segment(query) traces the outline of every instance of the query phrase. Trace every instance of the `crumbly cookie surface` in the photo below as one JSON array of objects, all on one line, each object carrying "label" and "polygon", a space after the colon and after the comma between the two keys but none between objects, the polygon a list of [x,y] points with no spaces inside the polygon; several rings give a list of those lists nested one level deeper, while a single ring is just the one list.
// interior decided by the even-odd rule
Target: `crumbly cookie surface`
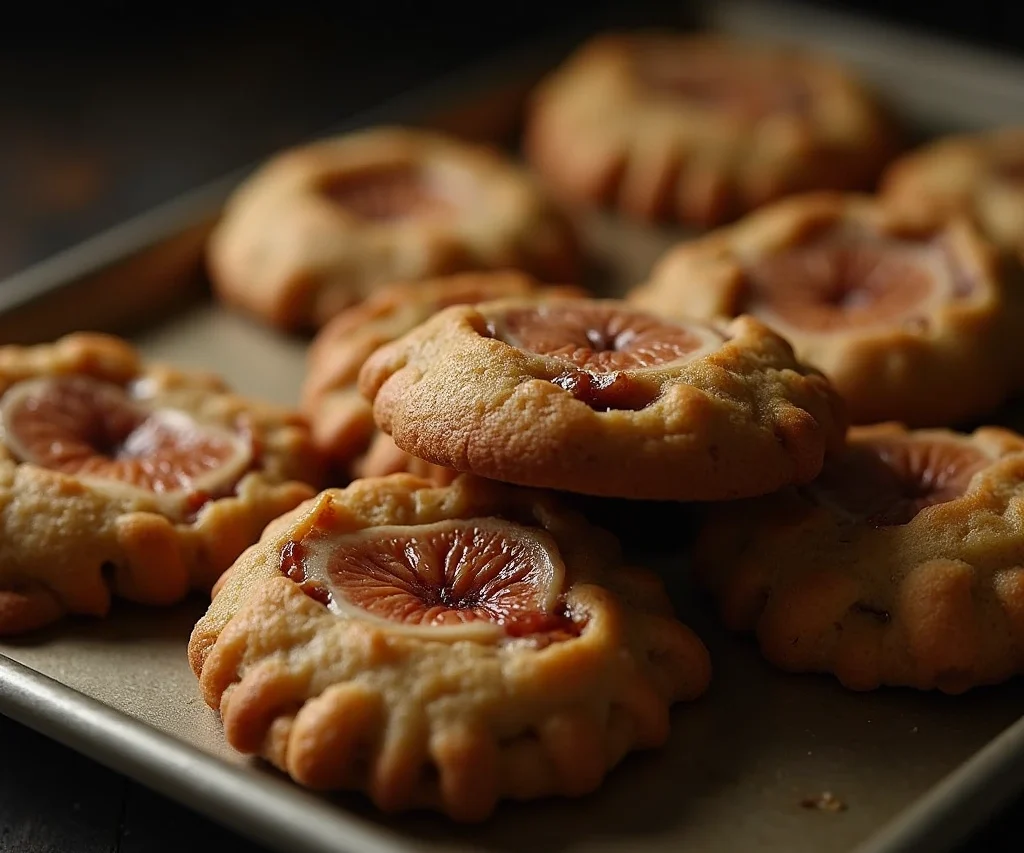
[{"label": "crumbly cookie surface", "polygon": [[531,177],[495,150],[463,142],[429,131],[388,127],[357,132],[285,152],[266,164],[237,190],[209,241],[208,264],[215,290],[225,301],[277,326],[289,329],[318,327],[383,284],[427,278],[463,270],[519,267],[549,281],[573,281],[578,255],[573,231]]},{"label": "crumbly cookie surface", "polygon": [[306,427],[295,414],[234,396],[213,376],[144,365],[130,345],[113,337],[77,333],[45,345],[0,347],[0,634],[14,634],[40,627],[68,612],[104,616],[114,595],[147,604],[170,604],[184,597],[191,588],[209,590],[219,575],[256,539],[267,522],[311,496],[320,468]]},{"label": "crumbly cookie surface", "polygon": [[961,216],[968,217],[1003,250],[1014,253],[1024,261],[1024,126],[944,138],[911,152],[889,166],[881,182],[882,200],[905,215],[924,222],[934,222]]},{"label": "crumbly cookie surface", "polygon": [[434,480],[438,485],[450,482],[456,472],[419,460],[398,449],[389,436],[379,431],[374,423],[371,404],[359,393],[357,381],[361,367],[375,350],[407,333],[439,311],[450,306],[504,298],[550,293],[558,296],[585,295],[582,289],[566,285],[548,287],[529,275],[511,270],[460,274],[425,281],[387,285],[364,302],[338,315],[317,335],[309,351],[307,376],[302,390],[302,407],[310,420],[316,445],[342,472],[352,477],[381,476],[405,471]]},{"label": "crumbly cookie surface", "polygon": [[751,313],[791,342],[799,358],[824,371],[846,401],[854,424],[896,420],[916,426],[949,426],[993,411],[1024,381],[1024,283],[1020,273],[965,219],[925,225],[860,195],[812,194],[779,202],[729,227],[675,247],[655,267],[648,282],[629,295],[629,302],[659,315],[720,319]]},{"label": "crumbly cookie surface", "polygon": [[896,133],[871,96],[844,69],[820,57],[711,36],[634,33],[600,36],[584,46],[539,87],[528,118],[526,153],[549,183],[567,197],[587,203],[616,206],[627,214],[646,220],[665,219],[702,227],[717,225],[786,194],[814,189],[868,189],[896,148]]},{"label": "crumbly cookie surface", "polygon": [[675,500],[714,500],[765,493],[788,483],[810,481],[820,469],[826,448],[841,444],[845,423],[840,401],[824,377],[796,361],[788,344],[754,319],[744,317],[722,326],[690,321],[665,321],[615,300],[563,299],[506,300],[447,308],[399,340],[376,351],[364,364],[359,381],[363,394],[374,401],[375,422],[405,451],[434,463],[507,482],[604,496]]},{"label": "crumbly cookie surface", "polygon": [[355,482],[344,490],[330,489],[274,522],[226,575],[207,614],[197,625],[188,647],[207,702],[221,713],[228,742],[243,752],[260,754],[310,788],[364,790],[381,809],[437,808],[456,820],[482,820],[501,799],[583,794],[597,787],[608,770],[632,749],[658,747],[668,736],[670,703],[699,696],[710,681],[710,662],[700,639],[674,619],[660,582],[651,574],[623,567],[615,539],[559,507],[553,497],[464,476],[445,488],[402,474]]},{"label": "crumbly cookie surface", "polygon": [[956,693],[978,685],[998,683],[1024,671],[1024,569],[1018,535],[1024,520],[1024,438],[993,426],[968,435],[945,430],[917,430],[887,424],[851,429],[848,450],[828,462],[820,478],[809,486],[713,509],[696,547],[695,563],[699,576],[717,597],[725,623],[734,630],[755,631],[765,658],[784,669],[800,672],[833,672],[846,687],[864,691],[891,684]]}]

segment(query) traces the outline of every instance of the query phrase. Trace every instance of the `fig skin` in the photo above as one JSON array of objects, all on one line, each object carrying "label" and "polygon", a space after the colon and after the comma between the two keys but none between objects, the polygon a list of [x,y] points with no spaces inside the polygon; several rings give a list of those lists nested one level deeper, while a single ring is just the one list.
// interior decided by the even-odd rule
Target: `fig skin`
[{"label": "fig skin", "polygon": [[167,605],[179,601],[192,589],[207,591],[243,550],[257,540],[266,523],[312,495],[322,467],[305,423],[291,411],[237,397],[212,375],[144,364],[136,350],[124,341],[110,336],[78,333],[41,346],[0,346],[0,406],[16,404],[19,384],[58,377],[80,377],[130,397],[141,410],[174,412],[213,431],[243,437],[246,450],[237,471],[213,470],[231,485],[223,495],[204,493],[202,476],[183,491],[158,492],[104,477],[58,471],[22,460],[25,449],[5,434],[0,442],[0,579],[0,634],[15,634],[42,627],[68,613],[105,616],[115,596],[148,605]]},{"label": "fig skin", "polygon": [[[1024,385],[1024,268],[1007,260],[969,219],[955,218],[936,223],[922,223],[870,196],[818,193],[792,197],[753,213],[733,225],[673,247],[656,264],[647,281],[628,295],[630,304],[671,320],[684,317],[719,323],[751,312],[790,343],[799,359],[823,372],[845,401],[853,425],[898,421],[913,427],[953,426],[984,421]],[[829,274],[820,275],[823,292],[793,287],[793,265],[800,266],[819,265],[836,274],[840,284],[845,273],[857,273],[862,283],[844,300],[841,287],[829,295]],[[855,269],[836,269],[835,250],[842,248]],[[896,278],[902,285],[897,290],[883,284]],[[880,271],[878,288],[871,284],[872,275]],[[884,314],[871,310],[873,302]]]},{"label": "fig skin", "polygon": [[121,386],[81,376],[31,379],[11,386],[0,401],[0,414],[6,446],[18,461],[111,486],[118,484],[158,495],[168,515],[194,512],[211,497],[228,495],[254,462],[250,437],[217,424],[201,424],[183,411],[171,409],[150,410],[134,401]]}]

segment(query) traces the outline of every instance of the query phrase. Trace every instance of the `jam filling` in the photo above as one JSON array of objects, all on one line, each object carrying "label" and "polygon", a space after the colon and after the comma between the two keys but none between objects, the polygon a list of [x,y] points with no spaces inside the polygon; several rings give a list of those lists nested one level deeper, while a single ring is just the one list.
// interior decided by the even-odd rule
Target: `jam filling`
[{"label": "jam filling", "polygon": [[322,582],[315,579],[307,578],[306,574],[307,558],[307,550],[301,542],[288,541],[282,550],[280,561],[280,569],[283,574],[299,586],[302,592],[324,606],[328,606],[332,603],[333,599],[330,589]]},{"label": "jam filling", "polygon": [[957,499],[965,492],[973,476],[991,462],[983,453],[963,442],[952,440],[907,440],[856,442],[842,456],[829,463],[810,489],[818,502],[837,507],[854,519],[879,527],[906,524],[925,508]]},{"label": "jam filling", "polygon": [[595,411],[639,411],[652,403],[657,396],[657,390],[623,372],[598,374],[584,370],[570,369],[550,381],[569,393]]},{"label": "jam filling", "polygon": [[186,413],[168,409],[149,411],[137,406],[119,386],[85,377],[70,376],[22,382],[7,391],[2,402],[4,436],[8,449],[21,461],[71,475],[94,477],[122,482],[155,493],[190,491],[189,507],[192,512],[210,498],[211,474],[233,482],[250,463],[251,451],[239,437],[221,428],[201,427]]},{"label": "jam filling", "polygon": [[410,165],[395,165],[336,175],[322,184],[321,190],[330,200],[350,213],[364,220],[383,222],[421,217],[446,215],[453,210],[452,201],[427,179],[420,169]]},{"label": "jam filling", "polygon": [[361,613],[409,627],[448,627],[479,623],[499,627],[509,638],[554,633],[566,635],[578,634],[559,597],[565,572],[553,541],[541,531],[491,517],[418,526],[381,527],[333,537],[319,528],[303,541],[288,543],[281,555],[281,570],[310,596],[341,613]]},{"label": "jam filling", "polygon": [[941,246],[868,237],[861,239],[831,235],[760,259],[746,270],[747,300],[740,310],[763,317],[781,319],[785,324],[813,332],[823,332],[897,322],[913,327],[925,322],[922,312],[930,298],[940,291],[956,296],[967,296],[972,285]]}]

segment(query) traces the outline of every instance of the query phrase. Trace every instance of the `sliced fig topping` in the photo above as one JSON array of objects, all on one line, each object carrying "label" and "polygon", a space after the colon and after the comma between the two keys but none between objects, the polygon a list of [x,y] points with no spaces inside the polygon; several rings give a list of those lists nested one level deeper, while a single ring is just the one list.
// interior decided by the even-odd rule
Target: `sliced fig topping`
[{"label": "sliced fig topping", "polygon": [[970,293],[970,283],[963,280],[963,272],[940,244],[880,239],[876,237],[832,234],[758,260],[746,270],[748,286],[747,304],[741,310],[802,330],[821,333],[880,324],[906,324],[909,329],[922,329],[922,309],[936,298],[962,297]]},{"label": "sliced fig topping", "polygon": [[709,327],[687,327],[662,320],[642,312],[629,310],[613,305],[587,304],[581,299],[563,304],[554,303],[508,310],[492,321],[490,332],[493,336],[524,351],[558,359],[573,367],[597,374],[657,367],[697,357],[718,347],[723,339]]},{"label": "sliced fig topping", "polygon": [[405,163],[334,175],[321,186],[321,191],[336,204],[361,219],[377,221],[391,221],[419,217],[444,215],[452,211],[452,201],[438,190],[417,167]]},{"label": "sliced fig topping", "polygon": [[116,482],[154,493],[184,492],[190,495],[218,495],[229,489],[251,463],[251,448],[242,438],[225,429],[197,423],[185,412],[167,409],[148,411],[129,398],[120,386],[78,376],[25,380],[8,390],[0,403],[5,444],[17,460],[72,475]]},{"label": "sliced fig topping", "polygon": [[991,462],[984,454],[966,442],[953,439],[910,438],[855,442],[842,456],[828,464],[810,490],[821,503],[836,507],[856,520],[879,526],[906,524],[925,508],[957,499],[966,491],[972,477]]},{"label": "sliced fig topping", "polygon": [[802,82],[765,65],[746,62],[734,55],[694,56],[666,45],[663,49],[646,50],[637,60],[638,77],[648,89],[710,110],[721,111],[752,122],[780,113],[801,113],[808,110],[811,100],[810,91]]},{"label": "sliced fig topping", "polygon": [[342,613],[367,615],[409,628],[443,628],[481,623],[510,636],[566,630],[572,623],[560,608],[564,569],[554,541],[542,531],[495,518],[444,521],[430,525],[382,527],[305,543],[301,552],[301,567],[295,568],[295,551],[289,552],[287,566],[282,556],[282,571],[300,584],[320,583],[330,589],[332,607]]}]

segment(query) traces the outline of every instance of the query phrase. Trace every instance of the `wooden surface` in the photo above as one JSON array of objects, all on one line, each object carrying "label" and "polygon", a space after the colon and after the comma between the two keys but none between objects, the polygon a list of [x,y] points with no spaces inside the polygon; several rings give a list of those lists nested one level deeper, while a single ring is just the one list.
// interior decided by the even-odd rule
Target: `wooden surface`
[{"label": "wooden surface", "polygon": [[[490,51],[503,42],[562,23],[581,7],[594,14],[595,3],[549,4],[534,2],[487,8],[487,27],[452,4],[433,4],[430,19],[411,19],[415,5],[395,6],[395,15],[381,15],[378,3],[337,4],[334,14],[312,4],[208,4],[199,15],[189,8],[144,4],[147,16],[162,15],[156,26],[131,4],[85,4],[71,17],[62,5],[48,11],[44,3],[22,10],[22,21],[6,15],[0,34],[0,278],[197,185],[317,131],[359,109]],[[167,853],[192,850],[257,853],[263,850],[147,789],[7,719],[0,717],[0,853]],[[1019,850],[1024,799],[961,852]]]}]

